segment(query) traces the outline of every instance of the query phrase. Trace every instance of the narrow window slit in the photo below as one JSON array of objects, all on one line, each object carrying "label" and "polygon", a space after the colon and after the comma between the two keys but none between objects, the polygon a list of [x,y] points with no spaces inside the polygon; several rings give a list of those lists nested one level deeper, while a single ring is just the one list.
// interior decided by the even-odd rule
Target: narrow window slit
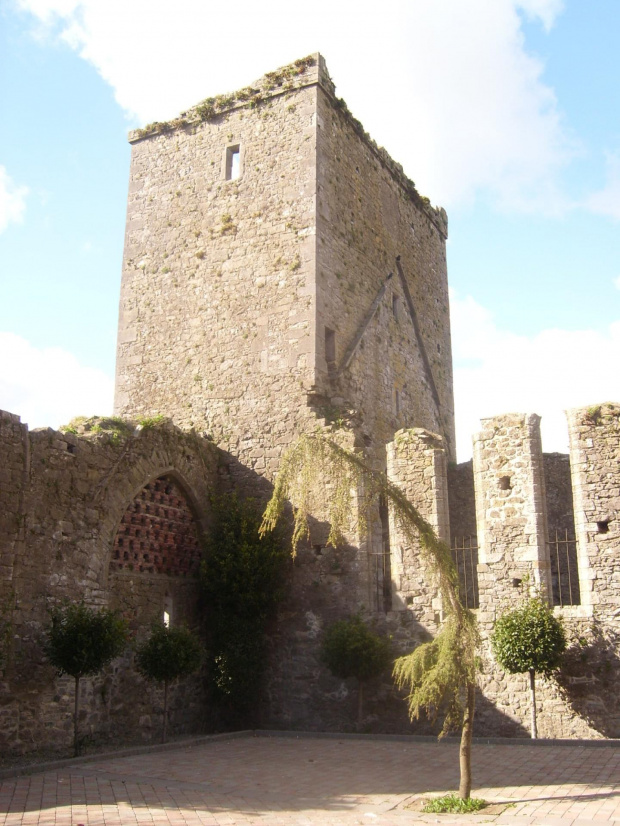
[{"label": "narrow window slit", "polygon": [[336,335],[335,331],[325,326],[325,357],[328,367],[332,367],[335,366],[336,358]]},{"label": "narrow window slit", "polygon": [[226,180],[234,180],[240,177],[240,146],[239,145],[231,146],[226,148]]},{"label": "narrow window slit", "polygon": [[400,320],[400,300],[398,296],[394,295],[392,297],[392,310],[394,318],[397,322]]}]

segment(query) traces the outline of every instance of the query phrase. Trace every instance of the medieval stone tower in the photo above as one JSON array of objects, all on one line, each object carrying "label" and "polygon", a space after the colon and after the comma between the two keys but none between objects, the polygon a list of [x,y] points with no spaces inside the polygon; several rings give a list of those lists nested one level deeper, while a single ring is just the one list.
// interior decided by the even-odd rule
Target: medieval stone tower
[{"label": "medieval stone tower", "polygon": [[179,425],[207,433],[251,474],[270,477],[284,448],[316,417],[346,419],[376,466],[385,468],[385,445],[402,427],[423,427],[443,436],[452,455],[454,438],[451,353],[445,245],[448,224],[444,210],[433,208],[385,151],[376,145],[337,97],[322,57],[317,54],[272,73],[237,93],[206,100],[174,121],[152,124],[131,134],[132,154],[119,325],[115,410],[120,416],[167,415]]}]

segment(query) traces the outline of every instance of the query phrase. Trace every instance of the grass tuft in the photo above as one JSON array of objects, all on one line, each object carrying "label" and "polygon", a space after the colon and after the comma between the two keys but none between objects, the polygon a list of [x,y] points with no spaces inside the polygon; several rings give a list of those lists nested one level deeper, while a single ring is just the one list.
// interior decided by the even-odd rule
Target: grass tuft
[{"label": "grass tuft", "polygon": [[462,799],[457,794],[453,793],[441,797],[432,799],[427,802],[422,809],[422,813],[470,813],[478,811],[484,808],[488,805],[485,800],[474,798]]}]

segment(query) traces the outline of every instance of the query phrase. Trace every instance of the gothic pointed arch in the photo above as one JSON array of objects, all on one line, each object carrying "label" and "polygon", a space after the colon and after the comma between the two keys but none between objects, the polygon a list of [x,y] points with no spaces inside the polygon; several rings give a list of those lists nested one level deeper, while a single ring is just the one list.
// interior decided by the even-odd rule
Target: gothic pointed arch
[{"label": "gothic pointed arch", "polygon": [[145,484],[129,504],[121,519],[114,539],[110,563],[110,572],[124,570],[153,576],[164,575],[179,577],[197,577],[201,555],[200,527],[187,495],[178,480],[169,473],[160,476]]}]

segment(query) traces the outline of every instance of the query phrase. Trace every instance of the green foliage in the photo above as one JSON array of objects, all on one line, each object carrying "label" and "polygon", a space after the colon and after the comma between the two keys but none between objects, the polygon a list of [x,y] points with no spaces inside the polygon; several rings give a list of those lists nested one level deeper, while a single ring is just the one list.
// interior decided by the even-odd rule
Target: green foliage
[{"label": "green foliage", "polygon": [[95,610],[88,607],[82,602],[69,604],[51,609],[51,623],[47,630],[44,645],[44,649],[47,659],[61,674],[65,673],[77,679],[97,673],[112,660],[121,654],[128,637],[127,623],[116,612],[106,609]]},{"label": "green foliage", "polygon": [[399,688],[407,688],[409,692],[407,699],[411,719],[418,719],[423,710],[433,722],[441,715],[443,719],[441,737],[461,725],[463,714],[461,691],[464,686],[475,681],[476,666],[475,653],[478,637],[475,620],[469,612],[464,612],[459,621],[455,614],[448,616],[439,632],[430,642],[422,644],[411,653],[396,660],[394,668],[394,677]]},{"label": "green foliage", "polygon": [[454,794],[449,794],[428,801],[422,809],[422,813],[470,813],[478,811],[484,808],[488,805],[485,800],[476,798],[470,798],[464,799]]},{"label": "green foliage", "polygon": [[138,418],[137,421],[138,425],[142,427],[143,430],[150,429],[166,422],[167,420],[165,416],[160,414],[150,417],[146,417]]},{"label": "green foliage", "polygon": [[86,433],[108,433],[111,441],[115,444],[119,442],[121,438],[126,438],[134,434],[135,426],[133,422],[119,417],[92,417],[76,416],[68,424],[60,427],[61,432],[79,435]]},{"label": "green foliage", "polygon": [[200,667],[203,657],[203,648],[197,637],[188,629],[182,626],[168,627],[162,623],[154,626],[147,640],[136,648],[136,663],[138,671],[147,678],[159,682],[171,682],[179,678],[188,676],[196,671]]},{"label": "green foliage", "polygon": [[321,650],[321,660],[336,677],[343,679],[354,677],[361,682],[378,676],[386,670],[392,659],[389,640],[373,632],[358,615],[347,619],[338,621],[328,627],[323,638]]},{"label": "green foliage", "polygon": [[499,664],[510,673],[523,673],[531,670],[547,675],[559,666],[567,643],[562,621],[554,615],[552,609],[537,595],[525,601],[522,605],[500,617],[497,621],[491,639],[492,649]]},{"label": "green foliage", "polygon": [[286,557],[282,542],[277,535],[259,536],[260,512],[251,500],[244,500],[232,495],[213,499],[214,526],[210,533],[201,567],[201,582],[206,611],[207,629],[210,640],[208,660],[216,698],[246,709],[255,697],[265,665],[265,637],[267,626],[284,594],[284,568]]}]

